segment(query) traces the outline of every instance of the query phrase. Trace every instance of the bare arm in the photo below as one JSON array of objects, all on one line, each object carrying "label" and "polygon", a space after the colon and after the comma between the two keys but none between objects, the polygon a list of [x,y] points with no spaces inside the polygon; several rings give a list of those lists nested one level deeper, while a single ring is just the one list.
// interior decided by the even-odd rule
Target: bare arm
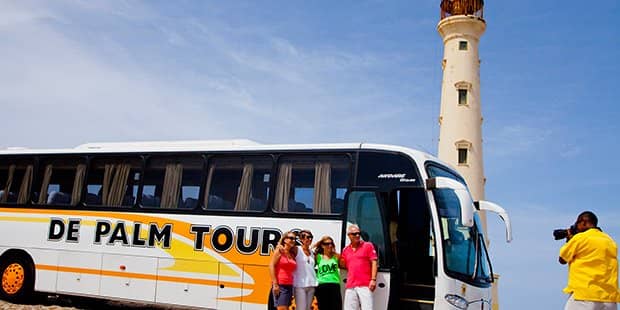
[{"label": "bare arm", "polygon": [[347,269],[346,266],[344,259],[342,255],[341,254],[338,258],[339,266],[342,269]]},{"label": "bare arm", "polygon": [[277,279],[275,270],[275,266],[279,260],[281,256],[281,252],[280,250],[276,248],[272,257],[271,261],[269,265],[269,271],[272,282],[273,291],[274,295],[279,295],[279,287]]},{"label": "bare arm", "polygon": [[376,288],[376,283],[378,266],[377,261],[376,259],[371,261],[371,279],[369,287],[372,293]]}]

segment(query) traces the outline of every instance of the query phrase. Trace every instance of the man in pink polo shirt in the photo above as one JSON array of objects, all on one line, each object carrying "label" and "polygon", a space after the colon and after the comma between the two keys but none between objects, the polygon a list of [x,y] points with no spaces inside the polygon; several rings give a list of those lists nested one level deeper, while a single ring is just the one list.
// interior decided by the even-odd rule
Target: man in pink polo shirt
[{"label": "man in pink polo shirt", "polygon": [[344,309],[348,310],[353,309],[369,310],[373,309],[373,299],[372,292],[376,289],[377,266],[377,256],[373,243],[361,240],[359,225],[354,224],[348,227],[348,236],[350,240],[350,244],[343,249],[340,261],[341,268],[348,269],[344,302]]}]

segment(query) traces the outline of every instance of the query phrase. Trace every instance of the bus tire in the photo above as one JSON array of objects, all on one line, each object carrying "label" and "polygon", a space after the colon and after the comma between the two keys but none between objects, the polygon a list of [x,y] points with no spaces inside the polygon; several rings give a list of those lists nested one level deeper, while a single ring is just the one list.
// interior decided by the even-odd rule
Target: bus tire
[{"label": "bus tire", "polygon": [[14,303],[21,303],[27,301],[32,295],[34,287],[34,267],[32,261],[24,254],[12,254],[4,255],[0,260],[0,278],[1,282],[0,289],[0,297],[4,300]]}]

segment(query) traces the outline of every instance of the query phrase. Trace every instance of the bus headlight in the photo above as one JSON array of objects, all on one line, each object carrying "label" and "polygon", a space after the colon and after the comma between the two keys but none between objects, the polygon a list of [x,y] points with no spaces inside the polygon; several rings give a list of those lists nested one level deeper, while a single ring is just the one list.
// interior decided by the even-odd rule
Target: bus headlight
[{"label": "bus headlight", "polygon": [[453,294],[449,294],[445,295],[445,300],[452,305],[459,309],[463,310],[467,309],[469,302],[468,304],[467,300],[460,296]]}]

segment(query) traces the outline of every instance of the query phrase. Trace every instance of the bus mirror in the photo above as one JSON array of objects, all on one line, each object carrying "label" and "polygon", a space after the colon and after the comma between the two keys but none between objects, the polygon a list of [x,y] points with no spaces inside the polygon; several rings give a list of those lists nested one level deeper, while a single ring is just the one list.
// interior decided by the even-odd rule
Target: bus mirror
[{"label": "bus mirror", "polygon": [[468,227],[472,227],[474,224],[474,220],[473,216],[474,212],[474,206],[473,201],[470,194],[465,185],[455,180],[449,178],[441,177],[436,177],[427,179],[426,183],[428,190],[441,189],[450,189],[454,191],[458,198],[460,206],[461,216],[461,225]]},{"label": "bus mirror", "polygon": [[459,190],[455,189],[455,193],[459,199],[461,212],[461,221],[463,226],[470,227],[474,226],[474,217],[473,219],[474,210],[472,198],[467,190]]},{"label": "bus mirror", "polygon": [[481,200],[483,201],[476,201],[475,203],[477,210],[489,211],[497,214],[504,222],[506,230],[506,241],[511,243],[512,239],[512,233],[511,222],[509,217],[506,211],[500,206],[492,202]]}]

